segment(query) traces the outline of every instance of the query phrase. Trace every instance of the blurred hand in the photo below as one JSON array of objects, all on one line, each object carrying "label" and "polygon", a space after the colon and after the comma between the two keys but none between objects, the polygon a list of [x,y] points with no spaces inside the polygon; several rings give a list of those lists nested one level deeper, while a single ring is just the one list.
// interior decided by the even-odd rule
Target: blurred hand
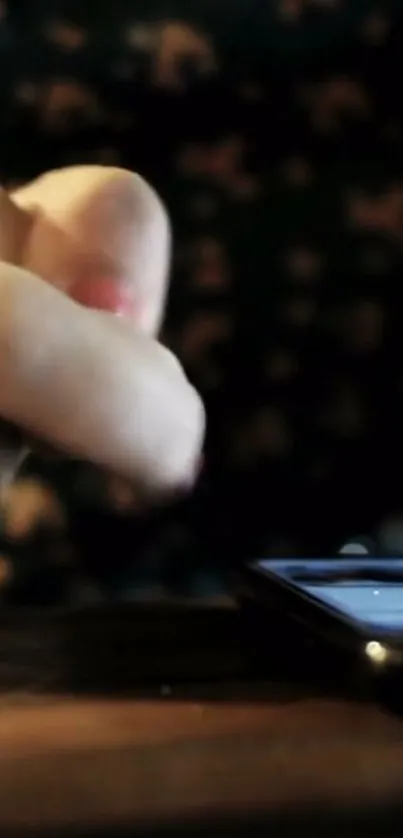
[{"label": "blurred hand", "polygon": [[166,213],[155,193],[141,178],[123,170],[91,166],[82,166],[51,172],[10,196],[0,193],[0,416],[11,423],[0,442],[0,482],[9,482],[26,452],[16,428],[74,457],[86,459],[131,481],[149,496],[164,494],[189,486],[195,478],[204,434],[204,413],[199,397],[186,379],[178,362],[156,339],[165,303],[170,252],[170,232]]}]

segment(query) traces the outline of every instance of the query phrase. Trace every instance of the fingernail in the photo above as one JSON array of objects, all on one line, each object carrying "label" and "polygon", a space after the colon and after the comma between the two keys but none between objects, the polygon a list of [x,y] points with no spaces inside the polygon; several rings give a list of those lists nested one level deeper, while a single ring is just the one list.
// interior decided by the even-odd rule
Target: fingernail
[{"label": "fingernail", "polygon": [[86,307],[106,311],[118,315],[126,317],[132,317],[134,313],[134,306],[132,296],[126,289],[122,288],[121,284],[112,278],[104,277],[99,278],[95,277],[84,277],[74,284],[70,290],[69,296],[77,302]]}]

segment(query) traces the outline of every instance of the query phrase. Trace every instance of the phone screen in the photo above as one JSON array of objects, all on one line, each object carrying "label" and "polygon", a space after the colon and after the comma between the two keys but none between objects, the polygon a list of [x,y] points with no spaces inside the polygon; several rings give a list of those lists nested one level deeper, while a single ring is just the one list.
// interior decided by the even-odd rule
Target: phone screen
[{"label": "phone screen", "polygon": [[349,617],[370,627],[393,631],[403,631],[403,560],[369,560],[365,559],[353,560],[345,559],[341,560],[333,559],[320,561],[315,559],[304,563],[288,560],[262,560],[257,564],[263,569],[280,576],[305,592]]}]

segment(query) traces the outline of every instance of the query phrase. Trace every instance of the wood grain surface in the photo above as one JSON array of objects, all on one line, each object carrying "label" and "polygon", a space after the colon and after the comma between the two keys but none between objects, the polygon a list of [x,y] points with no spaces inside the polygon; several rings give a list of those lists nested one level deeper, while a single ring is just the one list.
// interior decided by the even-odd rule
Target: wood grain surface
[{"label": "wood grain surface", "polygon": [[18,828],[39,827],[50,830],[79,824],[81,829],[112,822],[116,828],[135,823],[163,823],[215,814],[241,817],[247,813],[314,807],[341,809],[351,807],[365,811],[398,804],[403,792],[403,724],[375,706],[351,702],[301,698],[288,702],[235,700],[219,702],[161,700],[147,701],[94,701],[39,698],[25,701],[7,699],[0,710],[0,834],[10,834]]}]

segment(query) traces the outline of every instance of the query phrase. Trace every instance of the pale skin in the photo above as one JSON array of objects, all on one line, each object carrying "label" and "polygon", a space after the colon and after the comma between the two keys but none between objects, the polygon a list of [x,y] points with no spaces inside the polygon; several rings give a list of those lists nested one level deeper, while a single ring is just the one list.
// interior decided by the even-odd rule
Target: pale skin
[{"label": "pale skin", "polygon": [[[177,359],[156,339],[164,309],[170,257],[170,230],[165,210],[155,193],[141,178],[124,170],[93,166],[83,166],[51,172],[9,196],[0,192],[0,417],[61,452],[91,462],[131,482],[151,497],[157,498],[191,486],[197,474],[204,431],[204,411],[198,395],[187,380]],[[4,486],[13,476],[26,451],[19,442],[5,436],[0,452],[0,479]]]}]

